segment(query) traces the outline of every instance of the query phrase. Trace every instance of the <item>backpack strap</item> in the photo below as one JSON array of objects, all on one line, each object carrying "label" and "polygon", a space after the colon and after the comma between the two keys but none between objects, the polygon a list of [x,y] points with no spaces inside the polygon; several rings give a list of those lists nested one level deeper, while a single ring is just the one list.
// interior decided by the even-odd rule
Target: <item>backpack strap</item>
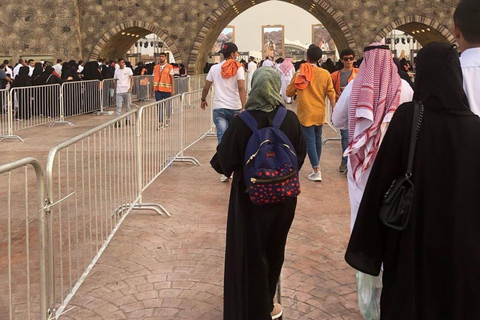
[{"label": "backpack strap", "polygon": [[280,129],[280,127],[284,120],[287,113],[287,109],[285,107],[281,106],[279,106],[277,112],[274,117],[273,120],[273,127]]},{"label": "backpack strap", "polygon": [[248,111],[246,111],[239,113],[239,115],[238,115],[253,132],[259,131],[258,130],[258,123],[254,118]]}]

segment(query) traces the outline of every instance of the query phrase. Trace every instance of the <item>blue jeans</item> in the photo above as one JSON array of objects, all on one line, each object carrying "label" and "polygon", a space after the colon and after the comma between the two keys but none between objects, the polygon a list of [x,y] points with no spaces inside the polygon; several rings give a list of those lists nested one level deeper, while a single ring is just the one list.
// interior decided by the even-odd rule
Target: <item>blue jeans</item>
[{"label": "blue jeans", "polygon": [[216,108],[218,109],[213,109],[213,120],[217,129],[217,139],[219,144],[220,144],[224,133],[237,114],[239,114],[241,110],[234,110],[222,108]]},{"label": "blue jeans", "polygon": [[319,165],[322,148],[322,133],[323,125],[317,126],[313,125],[313,126],[306,127],[302,125],[303,133],[306,141],[307,149],[307,153],[311,164],[313,169],[321,167]]},{"label": "blue jeans", "polygon": [[[166,116],[167,120],[169,120],[171,116],[171,102],[167,102],[163,104],[159,104],[158,110],[159,114],[159,122],[161,123],[163,122],[164,112],[164,107],[165,105]],[[172,96],[171,92],[167,92],[155,91],[155,97],[156,101],[160,101],[168,98]]]},{"label": "blue jeans", "polygon": [[344,157],[343,155],[348,147],[349,145],[349,133],[348,129],[344,130],[341,129],[340,132],[341,136],[342,152],[342,161],[343,163],[347,163],[347,157]]}]

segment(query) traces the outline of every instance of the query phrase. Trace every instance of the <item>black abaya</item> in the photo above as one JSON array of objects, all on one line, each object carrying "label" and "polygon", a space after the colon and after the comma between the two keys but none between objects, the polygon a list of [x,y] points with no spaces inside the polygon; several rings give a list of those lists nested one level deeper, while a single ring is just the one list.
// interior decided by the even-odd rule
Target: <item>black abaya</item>
[{"label": "black abaya", "polygon": [[[426,54],[418,57],[419,76],[417,85],[416,98],[425,104],[423,121],[417,144],[413,169],[414,197],[410,220],[406,229],[401,232],[390,229],[381,222],[378,215],[383,197],[393,180],[406,172],[413,113],[413,102],[400,106],[394,115],[378,153],[367,184],[346,254],[346,260],[352,267],[367,274],[378,275],[382,262],[384,267],[381,315],[381,320],[455,320],[480,319],[480,198],[478,194],[478,183],[480,179],[480,152],[480,119],[470,111],[463,92],[459,62],[446,44],[425,46]],[[446,61],[431,62],[437,59],[435,55],[446,57]]]},{"label": "black abaya", "polygon": [[[224,286],[224,320],[271,320],[270,312],[273,308],[273,300],[284,259],[284,251],[288,233],[294,217],[297,198],[279,204],[263,206],[253,205],[247,193],[243,174],[244,154],[247,144],[252,132],[240,118],[236,117],[225,133],[214,157],[211,162],[215,170],[228,176],[234,171],[228,214]],[[285,133],[292,143],[297,153],[299,168],[303,165],[306,153],[306,146],[301,127],[297,117],[289,110],[286,117],[280,129]],[[272,120],[278,109],[268,113],[260,111],[250,111],[253,116],[259,123],[259,129],[271,124]]]}]

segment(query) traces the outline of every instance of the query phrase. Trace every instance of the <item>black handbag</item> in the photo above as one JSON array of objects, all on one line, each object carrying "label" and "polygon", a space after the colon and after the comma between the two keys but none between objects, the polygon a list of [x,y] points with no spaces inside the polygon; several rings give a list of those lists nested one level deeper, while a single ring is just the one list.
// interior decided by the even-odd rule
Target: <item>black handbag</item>
[{"label": "black handbag", "polygon": [[424,108],[422,103],[414,101],[414,108],[412,128],[409,151],[407,170],[405,174],[394,180],[388,191],[386,193],[382,201],[382,205],[380,209],[380,218],[385,225],[397,231],[403,231],[407,226],[410,216],[413,199],[414,186],[411,180],[413,163],[415,153],[415,149],[423,118],[423,114]]}]

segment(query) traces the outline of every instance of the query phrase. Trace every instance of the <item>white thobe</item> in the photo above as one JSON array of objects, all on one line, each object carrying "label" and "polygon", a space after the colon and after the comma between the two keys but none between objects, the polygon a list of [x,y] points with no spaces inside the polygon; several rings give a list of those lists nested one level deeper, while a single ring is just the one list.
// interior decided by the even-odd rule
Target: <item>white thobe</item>
[{"label": "white thobe", "polygon": [[291,97],[289,97],[286,95],[286,91],[287,87],[290,83],[295,73],[295,68],[291,68],[287,74],[284,74],[279,68],[278,72],[280,76],[281,80],[281,89],[280,93],[282,97],[286,103],[291,103]]},{"label": "white thobe", "polygon": [[247,78],[247,92],[250,92],[251,90],[251,86],[253,75],[253,74],[257,69],[257,64],[254,62],[252,61],[248,63]]},{"label": "white thobe", "polygon": [[480,52],[480,47],[465,50],[460,57],[462,70],[463,74],[464,88],[466,94],[468,98],[471,111],[480,116]]},{"label": "white thobe", "polygon": [[[347,164],[348,170],[347,174],[351,209],[351,229],[352,231],[356,219],[360,203],[371,171],[372,165],[359,177],[357,182],[354,181],[353,176],[353,171],[349,160]],[[334,126],[339,129],[349,129],[349,116],[351,104],[351,91],[355,80],[352,80],[347,86],[340,97],[333,111],[332,120]],[[406,81],[402,80],[401,89],[400,104],[412,101],[414,92],[410,86]],[[356,136],[370,126],[371,122],[369,121],[364,121],[364,127],[358,126],[355,133]],[[390,119],[388,119],[388,122],[382,124],[381,129],[381,139],[382,139],[388,127]]]},{"label": "white thobe", "polygon": [[273,61],[267,59],[267,60],[264,61],[262,65],[262,67],[273,67],[274,65]]}]

